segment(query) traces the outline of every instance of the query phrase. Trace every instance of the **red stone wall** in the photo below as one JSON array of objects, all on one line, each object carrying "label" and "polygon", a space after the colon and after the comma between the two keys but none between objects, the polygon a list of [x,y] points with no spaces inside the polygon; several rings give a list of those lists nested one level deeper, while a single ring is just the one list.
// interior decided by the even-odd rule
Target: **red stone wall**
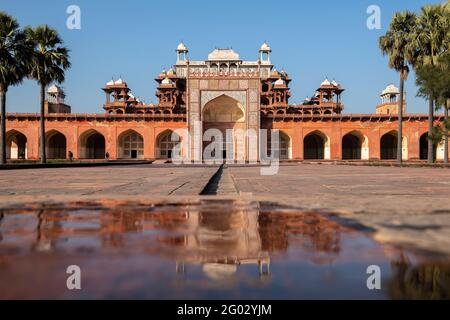
[{"label": "red stone wall", "polygon": [[[185,122],[166,122],[123,121],[109,122],[87,121],[46,121],[46,133],[55,130],[63,134],[66,138],[67,147],[66,148],[67,152],[72,151],[75,159],[79,158],[79,138],[86,132],[90,130],[95,130],[104,136],[105,140],[105,151],[109,153],[111,159],[117,159],[118,153],[118,139],[121,134],[129,130],[133,130],[142,135],[144,142],[144,159],[156,159],[156,138],[163,132],[167,130],[174,130],[186,127]],[[15,130],[25,135],[27,139],[27,155],[28,159],[39,159],[39,121],[34,120],[16,121],[7,121],[7,137],[10,130]]]},{"label": "red stone wall", "polygon": [[[270,129],[278,129],[287,134],[291,138],[292,159],[303,159],[303,143],[305,136],[314,131],[319,131],[328,137],[330,142],[330,160],[342,160],[342,138],[348,133],[354,131],[367,137],[368,141],[370,159],[380,159],[380,139],[386,133],[397,130],[397,121],[351,120],[326,119],[328,120],[293,121],[269,121],[261,121],[261,128]],[[157,158],[156,149],[158,136],[165,131],[186,128],[186,121],[140,121],[125,119],[121,121],[90,121],[78,119],[74,120],[52,120],[46,121],[46,133],[55,130],[61,133],[66,137],[67,145],[67,151],[72,151],[75,159],[79,158],[79,144],[80,138],[87,130],[96,130],[105,137],[106,149],[112,159],[116,159],[118,154],[118,139],[121,134],[129,130],[133,130],[142,135],[144,142],[144,159],[153,159]],[[7,121],[7,135],[12,129],[25,135],[27,139],[27,159],[39,159],[39,122],[36,118],[30,119],[18,117]],[[421,135],[427,132],[428,124],[425,118],[422,120],[404,121],[403,130],[407,141],[408,159],[413,160],[419,159],[419,140]]]}]

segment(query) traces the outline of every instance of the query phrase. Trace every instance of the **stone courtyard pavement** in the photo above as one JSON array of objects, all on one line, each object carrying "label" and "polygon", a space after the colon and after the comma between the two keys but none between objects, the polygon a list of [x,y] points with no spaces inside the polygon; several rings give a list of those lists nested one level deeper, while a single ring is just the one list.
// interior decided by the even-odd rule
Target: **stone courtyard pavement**
[{"label": "stone courtyard pavement", "polygon": [[336,213],[344,221],[354,225],[358,224],[372,231],[375,239],[382,242],[396,244],[430,252],[435,252],[450,257],[450,170],[443,168],[412,168],[336,165],[321,164],[317,165],[298,164],[281,166],[278,174],[273,176],[260,176],[260,168],[252,167],[232,167],[228,169],[237,189],[240,194],[298,206],[310,210],[317,210]]},{"label": "stone courtyard pavement", "polygon": [[193,200],[203,197],[230,198],[248,201],[267,201],[335,214],[345,223],[366,227],[377,240],[444,255],[450,258],[450,170],[441,168],[410,168],[336,165],[328,164],[283,164],[277,175],[263,176],[258,166],[230,166],[216,176],[216,196],[199,196],[217,172],[219,166],[182,166],[153,164],[110,167],[27,169],[0,171],[0,208],[31,202],[59,202],[102,199],[161,201]]}]

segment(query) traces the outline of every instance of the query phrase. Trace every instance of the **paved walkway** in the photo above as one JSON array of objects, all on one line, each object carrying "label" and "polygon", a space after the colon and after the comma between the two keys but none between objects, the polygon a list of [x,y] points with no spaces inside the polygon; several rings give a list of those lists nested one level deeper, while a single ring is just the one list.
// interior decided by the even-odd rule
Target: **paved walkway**
[{"label": "paved walkway", "polygon": [[14,203],[21,203],[33,201],[67,201],[104,198],[109,199],[149,199],[157,197],[198,195],[218,168],[218,166],[204,167],[191,166],[186,168],[173,165],[140,165],[132,166],[108,167],[70,168],[36,169],[22,170],[10,170],[0,172],[0,203],[4,205]]},{"label": "paved walkway", "polygon": [[329,165],[305,165],[282,165],[278,174],[273,176],[260,176],[260,168],[252,167],[231,167],[230,172],[239,192],[247,196],[289,204],[308,209],[337,212],[348,222],[361,224],[372,229],[374,237],[381,241],[444,254],[450,257],[450,170],[441,168],[412,168]]},{"label": "paved walkway", "polygon": [[450,170],[441,168],[408,168],[335,165],[313,165],[301,164],[281,166],[278,174],[269,176],[261,176],[259,167],[230,167],[230,172],[240,193],[261,197],[268,197],[296,203],[306,208],[317,209],[328,209],[355,212],[375,213],[379,214],[384,212],[400,214],[404,213],[408,214],[438,211],[446,208],[450,214]]}]

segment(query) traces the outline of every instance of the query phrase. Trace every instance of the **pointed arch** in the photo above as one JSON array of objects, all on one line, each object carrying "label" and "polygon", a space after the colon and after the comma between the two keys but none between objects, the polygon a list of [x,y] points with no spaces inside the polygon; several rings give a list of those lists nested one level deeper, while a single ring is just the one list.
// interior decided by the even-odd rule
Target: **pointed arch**
[{"label": "pointed arch", "polygon": [[309,160],[330,160],[330,141],[329,137],[322,132],[318,130],[311,132],[304,137],[304,159]]},{"label": "pointed arch", "polygon": [[46,133],[46,154],[48,159],[66,159],[67,155],[67,140],[64,134],[57,130],[51,130]]},{"label": "pointed arch", "polygon": [[78,157],[82,159],[104,159],[106,151],[106,144],[105,137],[98,131],[93,129],[89,129],[81,134],[78,140],[79,140],[78,144],[79,148],[78,153]]},{"label": "pointed arch", "polygon": [[391,131],[386,133],[381,137],[380,142],[380,159],[383,160],[395,160],[397,157],[397,151],[398,145],[397,138],[398,134],[397,131],[393,130]]},{"label": "pointed arch", "polygon": [[176,149],[174,148],[176,147],[180,148],[181,138],[178,134],[172,130],[168,129],[159,134],[156,139],[157,150],[156,154],[157,158],[162,159],[170,159],[175,156]]},{"label": "pointed arch", "polygon": [[13,129],[6,133],[6,155],[7,159],[18,160],[18,159],[23,160],[27,159],[27,138],[24,134],[19,131]]},{"label": "pointed arch", "polygon": [[205,105],[202,112],[204,122],[245,122],[245,110],[239,101],[227,95],[223,94],[211,100],[207,103]]},{"label": "pointed arch", "polygon": [[369,147],[368,138],[358,130],[354,130],[349,132],[343,136],[342,141],[342,160],[369,160]]},{"label": "pointed arch", "polygon": [[134,130],[130,129],[126,131],[121,133],[118,138],[118,150],[119,158],[130,159],[144,159],[144,139],[142,135]]},{"label": "pointed arch", "polygon": [[[280,130],[279,133],[279,146],[278,144],[279,151],[278,155],[280,160],[288,160],[292,158],[292,144],[291,146],[292,141],[291,137],[286,133]],[[271,155],[272,151],[271,134],[270,133],[268,137],[269,143],[268,142],[269,146],[268,154]]]},{"label": "pointed arch", "polygon": [[[419,151],[420,149],[419,155],[419,159],[422,160],[427,160],[428,158],[428,143],[429,141],[428,136],[428,132],[426,132],[422,134],[419,139]],[[437,157],[437,145],[434,144],[434,151],[435,161]],[[443,151],[442,153],[442,160],[443,158]]]}]

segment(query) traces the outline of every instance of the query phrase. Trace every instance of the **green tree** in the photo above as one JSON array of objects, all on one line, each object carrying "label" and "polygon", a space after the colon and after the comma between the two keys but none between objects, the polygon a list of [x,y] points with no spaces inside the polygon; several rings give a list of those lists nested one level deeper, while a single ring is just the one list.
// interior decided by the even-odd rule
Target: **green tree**
[{"label": "green tree", "polygon": [[444,121],[442,126],[434,127],[432,135],[429,135],[429,139],[436,145],[442,141],[442,136],[444,139],[444,163],[448,163],[448,134],[450,127],[448,112],[450,105],[450,53],[447,53],[440,58],[437,65],[425,65],[419,68],[416,72],[416,84],[419,88],[418,95],[425,97],[431,96],[436,97],[436,110],[443,106],[444,110]]},{"label": "green tree", "polygon": [[27,76],[28,72],[30,48],[27,43],[25,33],[19,29],[19,25],[15,19],[4,12],[0,12],[0,98],[1,102],[0,147],[0,164],[6,164],[6,95],[9,87],[20,84],[25,77]]},{"label": "green tree", "polygon": [[63,46],[63,41],[59,36],[57,31],[45,25],[34,28],[26,28],[27,37],[33,42],[34,50],[31,65],[30,77],[36,80],[40,87],[40,155],[42,163],[46,163],[45,118],[45,90],[48,85],[53,82],[62,83],[65,79],[65,71],[70,67],[69,54],[69,50]]},{"label": "green tree", "polygon": [[[449,26],[448,17],[448,4],[437,4],[424,6],[421,11],[421,15],[418,17],[416,27],[410,38],[410,45],[411,49],[408,54],[408,59],[413,65],[416,70],[426,65],[437,66],[439,59],[446,51],[448,47]],[[438,97],[434,96],[434,92],[432,89],[427,96],[429,104],[428,113],[429,113],[428,132],[428,136],[432,138],[434,119],[434,104]],[[429,139],[428,146],[428,163],[434,163],[434,149],[432,139]]]},{"label": "green tree", "polygon": [[379,39],[379,46],[383,54],[389,56],[389,67],[400,73],[400,95],[398,111],[398,137],[397,160],[400,165],[402,162],[402,123],[404,99],[404,85],[409,73],[408,61],[407,59],[409,47],[409,40],[411,32],[414,30],[416,23],[416,16],[414,13],[406,11],[401,13],[396,13],[393,18],[386,34]]}]

